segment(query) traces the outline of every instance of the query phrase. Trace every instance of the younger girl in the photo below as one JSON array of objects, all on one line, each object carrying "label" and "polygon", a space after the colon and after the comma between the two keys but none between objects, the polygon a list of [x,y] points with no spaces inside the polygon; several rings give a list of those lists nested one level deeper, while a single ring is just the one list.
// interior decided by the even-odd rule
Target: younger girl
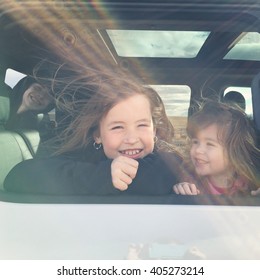
[{"label": "younger girl", "polygon": [[248,193],[252,190],[257,190],[260,186],[259,177],[259,158],[260,154],[255,145],[255,140],[254,131],[250,122],[245,113],[241,110],[227,105],[212,101],[205,103],[201,110],[193,114],[188,121],[187,132],[191,141],[190,156],[192,164],[191,168],[195,174],[194,180],[190,178],[185,182],[174,185],[174,191],[178,194],[195,195],[201,193],[215,194],[217,195],[224,194],[231,195],[237,193]]},{"label": "younger girl", "polygon": [[[4,186],[9,191],[56,194],[110,194],[122,191],[129,194],[167,194],[172,192],[172,186],[178,182],[179,168],[182,158],[172,149],[173,128],[166,115],[162,101],[157,93],[150,88],[145,87],[128,77],[121,77],[97,76],[90,81],[78,80],[78,86],[72,85],[86,94],[79,99],[66,106],[73,114],[73,120],[60,139],[62,144],[56,155],[48,159],[37,159],[21,162],[10,172],[5,181]],[[67,100],[61,94],[60,99]]]}]

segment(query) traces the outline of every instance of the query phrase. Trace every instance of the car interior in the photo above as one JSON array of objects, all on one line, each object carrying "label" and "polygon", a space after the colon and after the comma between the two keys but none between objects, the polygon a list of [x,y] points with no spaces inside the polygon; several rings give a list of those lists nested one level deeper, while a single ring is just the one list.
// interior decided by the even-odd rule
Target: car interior
[{"label": "car interior", "polygon": [[[176,144],[181,148],[185,143],[187,118],[196,110],[196,104],[206,99],[222,100],[224,94],[233,87],[245,92],[247,112],[254,122],[259,146],[260,122],[260,8],[258,0],[240,1],[241,2],[220,0],[208,5],[206,1],[185,1],[102,1],[48,1],[43,5],[41,1],[13,1],[0,4],[0,168],[0,200],[14,202],[57,203],[125,203],[170,204],[259,205],[259,198],[254,197],[218,198],[212,196],[200,197],[177,196],[157,197],[118,197],[72,196],[68,197],[27,195],[8,193],[3,188],[3,183],[6,175],[18,162],[35,157],[40,141],[39,132],[30,130],[9,131],[4,128],[9,116],[9,95],[12,90],[11,80],[13,76],[6,73],[18,73],[25,76],[34,75],[36,69],[43,70],[45,77],[52,79],[62,64],[73,70],[79,67],[92,67],[98,71],[120,71],[137,75],[145,85],[151,85],[162,95],[168,114],[176,129]],[[58,72],[66,78],[67,73]]]}]

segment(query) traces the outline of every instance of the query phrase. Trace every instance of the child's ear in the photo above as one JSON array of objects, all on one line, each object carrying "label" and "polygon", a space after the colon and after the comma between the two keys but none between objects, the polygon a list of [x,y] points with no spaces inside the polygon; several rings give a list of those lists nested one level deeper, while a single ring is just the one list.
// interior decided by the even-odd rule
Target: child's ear
[{"label": "child's ear", "polygon": [[94,139],[97,144],[101,144],[102,142],[101,138],[98,132],[95,132],[93,136]]},{"label": "child's ear", "polygon": [[94,137],[94,139],[97,144],[101,144],[102,142],[100,137]]}]

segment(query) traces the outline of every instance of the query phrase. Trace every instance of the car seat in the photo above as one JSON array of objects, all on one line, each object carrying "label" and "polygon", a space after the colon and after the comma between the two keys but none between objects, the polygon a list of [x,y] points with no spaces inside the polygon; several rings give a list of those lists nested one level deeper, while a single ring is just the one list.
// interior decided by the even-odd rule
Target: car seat
[{"label": "car seat", "polygon": [[18,133],[6,130],[5,125],[9,117],[10,105],[9,95],[11,90],[12,89],[5,84],[1,84],[0,87],[0,156],[1,154],[0,163],[0,189],[3,189],[3,183],[5,178],[8,173],[15,165],[24,160],[32,158],[32,154],[30,150],[22,137]]}]

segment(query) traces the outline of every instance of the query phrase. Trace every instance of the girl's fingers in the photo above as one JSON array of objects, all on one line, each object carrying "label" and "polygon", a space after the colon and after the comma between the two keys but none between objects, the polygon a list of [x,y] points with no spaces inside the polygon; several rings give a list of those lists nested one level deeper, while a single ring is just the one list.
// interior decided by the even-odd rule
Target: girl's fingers
[{"label": "girl's fingers", "polygon": [[180,183],[173,186],[173,189],[176,194],[187,195],[196,195],[200,193],[195,184],[194,184],[183,182],[184,183]]},{"label": "girl's fingers", "polygon": [[260,194],[260,188],[256,189],[258,190],[251,191],[251,195],[254,196],[259,196]]}]

